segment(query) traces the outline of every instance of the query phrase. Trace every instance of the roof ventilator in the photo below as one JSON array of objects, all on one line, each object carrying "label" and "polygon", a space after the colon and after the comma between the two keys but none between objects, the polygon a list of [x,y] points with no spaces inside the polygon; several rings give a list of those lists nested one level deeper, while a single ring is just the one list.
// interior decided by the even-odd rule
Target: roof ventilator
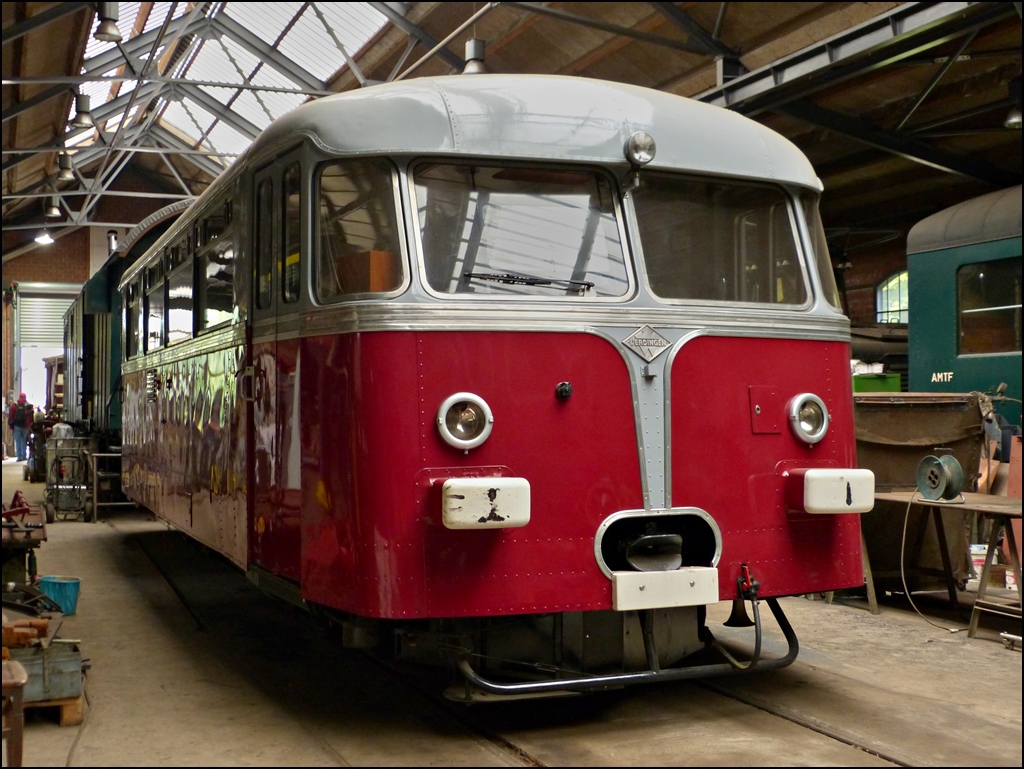
[{"label": "roof ventilator", "polygon": [[472,38],[466,42],[465,54],[466,64],[462,74],[483,74],[488,72],[484,62],[486,41],[479,38]]}]

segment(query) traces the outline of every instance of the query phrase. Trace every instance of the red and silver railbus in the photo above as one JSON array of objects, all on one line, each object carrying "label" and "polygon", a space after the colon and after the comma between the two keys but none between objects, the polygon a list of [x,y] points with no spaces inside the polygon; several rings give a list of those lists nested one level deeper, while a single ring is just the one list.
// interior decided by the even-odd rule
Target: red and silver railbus
[{"label": "red and silver railbus", "polygon": [[[786,665],[799,647],[776,597],[861,585],[859,514],[873,505],[873,475],[856,467],[847,320],[841,312],[818,209],[821,184],[804,155],[785,138],[740,115],[661,92],[595,80],[541,76],[480,75],[420,79],[371,87],[306,104],[271,125],[121,280],[124,310],[123,489],[175,527],[227,556],[263,589],[343,624],[350,645],[393,647],[402,659],[450,659],[477,693],[524,695],[588,690]],[[754,658],[688,665],[688,658],[715,641],[705,624],[708,603],[751,600],[757,625]],[[760,660],[760,600],[766,600],[790,643],[786,656]]]}]

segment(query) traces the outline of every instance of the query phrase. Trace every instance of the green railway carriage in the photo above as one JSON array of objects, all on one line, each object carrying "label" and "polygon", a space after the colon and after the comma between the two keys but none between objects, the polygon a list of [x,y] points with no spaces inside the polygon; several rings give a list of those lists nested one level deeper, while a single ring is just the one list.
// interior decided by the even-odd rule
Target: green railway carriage
[{"label": "green railway carriage", "polygon": [[966,201],[931,216],[914,225],[908,236],[909,310],[909,386],[912,391],[939,392],[993,391],[1002,382],[1008,386],[1005,394],[1018,402],[1002,402],[997,408],[1011,424],[1021,424],[1022,359],[1022,333],[1021,185]]}]

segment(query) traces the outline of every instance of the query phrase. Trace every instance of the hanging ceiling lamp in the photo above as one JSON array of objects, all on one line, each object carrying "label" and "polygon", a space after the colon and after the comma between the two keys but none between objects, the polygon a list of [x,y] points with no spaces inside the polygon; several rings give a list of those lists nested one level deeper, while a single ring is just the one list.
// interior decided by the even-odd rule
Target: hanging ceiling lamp
[{"label": "hanging ceiling lamp", "polygon": [[49,235],[48,231],[44,229],[41,234],[34,239],[36,243],[43,245],[48,245],[54,242],[53,238]]},{"label": "hanging ceiling lamp", "polygon": [[118,2],[99,2],[97,5],[97,10],[100,22],[94,34],[95,39],[106,42],[111,42],[116,43],[122,41],[122,36],[116,22],[119,16],[118,6]]},{"label": "hanging ceiling lamp", "polygon": [[91,114],[90,105],[90,98],[88,94],[78,93],[75,98],[76,108],[76,114],[71,124],[71,128],[89,128],[93,126],[94,122]]},{"label": "hanging ceiling lamp", "polygon": [[61,152],[58,161],[58,171],[56,179],[60,181],[74,181],[74,177],[72,160],[70,156],[67,152]]},{"label": "hanging ceiling lamp", "polygon": [[1011,107],[1004,121],[1004,128],[1020,130],[1022,127],[1022,114],[1021,105],[1022,101],[1021,82],[1021,78],[1017,77],[1009,83],[1009,96],[1011,103]]},{"label": "hanging ceiling lamp", "polygon": [[57,205],[56,197],[51,197],[47,199],[47,203],[44,209],[44,216],[47,218],[59,218],[61,215],[59,207]]}]

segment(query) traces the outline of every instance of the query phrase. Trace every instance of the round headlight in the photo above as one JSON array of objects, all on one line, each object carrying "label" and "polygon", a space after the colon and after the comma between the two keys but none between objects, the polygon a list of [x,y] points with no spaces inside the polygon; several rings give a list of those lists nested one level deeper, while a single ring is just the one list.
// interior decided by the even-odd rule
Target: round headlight
[{"label": "round headlight", "polygon": [[648,134],[644,132],[637,132],[630,136],[626,143],[625,152],[626,159],[632,164],[636,166],[640,166],[645,165],[654,159],[656,152],[656,145],[654,139]]},{"label": "round headlight", "polygon": [[830,419],[827,408],[821,398],[813,394],[806,393],[795,396],[790,402],[789,409],[790,427],[799,440],[812,445],[822,440],[827,432]]},{"label": "round headlight", "polygon": [[479,446],[489,437],[493,426],[493,416],[489,406],[482,398],[473,394],[464,392],[454,394],[441,403],[437,413],[436,423],[442,438],[451,446],[465,450]]}]

